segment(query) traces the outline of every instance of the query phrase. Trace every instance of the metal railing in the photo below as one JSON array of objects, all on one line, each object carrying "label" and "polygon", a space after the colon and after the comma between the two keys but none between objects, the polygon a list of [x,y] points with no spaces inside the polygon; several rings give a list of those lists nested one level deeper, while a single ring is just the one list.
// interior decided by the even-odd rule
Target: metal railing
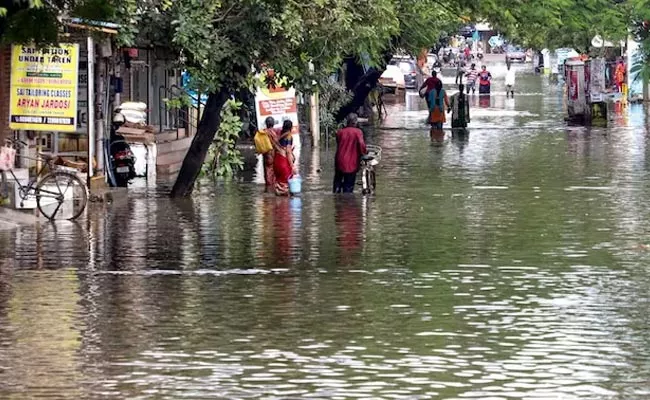
[{"label": "metal railing", "polygon": [[[169,87],[163,86],[159,86],[159,132],[170,129],[175,129],[177,133],[177,139],[179,139],[178,133],[179,129],[185,129],[186,136],[191,128],[195,130],[198,128],[198,122],[200,118],[201,110],[204,105],[201,101],[200,96],[194,96],[184,89],[175,85]],[[172,100],[182,97],[186,97],[190,99],[192,104],[181,107],[169,107],[166,100]]]}]

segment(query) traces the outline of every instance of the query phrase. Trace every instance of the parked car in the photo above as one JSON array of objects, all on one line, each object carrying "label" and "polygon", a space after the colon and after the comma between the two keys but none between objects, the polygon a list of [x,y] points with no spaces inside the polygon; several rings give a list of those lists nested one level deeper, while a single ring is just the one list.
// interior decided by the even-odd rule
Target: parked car
[{"label": "parked car", "polygon": [[388,64],[383,74],[380,76],[379,83],[390,93],[394,93],[397,88],[405,88],[405,82],[404,75],[399,67],[400,66]]},{"label": "parked car", "polygon": [[526,54],[524,50],[518,47],[514,46],[508,46],[506,49],[506,58],[510,60],[511,61],[517,61],[522,63],[525,62],[526,58]]},{"label": "parked car", "polygon": [[438,68],[442,65],[441,64],[437,55],[432,53],[428,53],[427,56],[427,65],[428,65],[430,69]]},{"label": "parked car", "polygon": [[389,65],[397,66],[403,74],[404,86],[407,89],[416,89],[418,84],[419,78],[418,76],[419,72],[416,63],[413,59],[409,58],[395,57],[389,63]]}]

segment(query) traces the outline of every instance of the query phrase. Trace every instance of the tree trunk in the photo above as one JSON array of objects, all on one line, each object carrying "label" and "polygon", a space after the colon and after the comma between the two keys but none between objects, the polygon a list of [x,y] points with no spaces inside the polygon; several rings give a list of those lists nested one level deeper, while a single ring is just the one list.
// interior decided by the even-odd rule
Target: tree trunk
[{"label": "tree trunk", "polygon": [[383,69],[379,70],[372,68],[363,75],[352,89],[353,97],[349,103],[342,107],[337,113],[335,117],[337,121],[342,121],[350,113],[356,112],[364,103],[369,94],[377,85],[379,79],[383,72]]},{"label": "tree trunk", "polygon": [[197,128],[197,132],[183,161],[183,163],[171,192],[171,197],[185,197],[190,195],[193,189],[195,181],[198,177],[210,146],[219,128],[221,121],[221,111],[225,103],[229,97],[229,93],[226,89],[222,89],[217,93],[213,93],[209,94],[202,116]]},{"label": "tree trunk", "polygon": [[[358,109],[364,105],[366,99],[372,90],[376,87],[379,80],[385,69],[386,68],[370,68],[366,73],[362,75],[353,86],[349,76],[346,80],[346,85],[353,93],[353,97],[350,102],[342,107],[337,113],[335,117],[337,121],[343,121],[349,113],[357,112]],[[393,56],[392,52],[386,52],[384,55],[384,66],[388,63]]]}]

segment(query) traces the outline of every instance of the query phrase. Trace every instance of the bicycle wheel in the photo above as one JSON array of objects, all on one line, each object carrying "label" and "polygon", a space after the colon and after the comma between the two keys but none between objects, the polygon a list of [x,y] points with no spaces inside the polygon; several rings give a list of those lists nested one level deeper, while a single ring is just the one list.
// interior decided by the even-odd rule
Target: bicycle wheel
[{"label": "bicycle wheel", "polygon": [[77,219],[81,215],[85,209],[87,204],[87,194],[86,187],[80,179],[76,176],[66,172],[56,171],[46,175],[38,184],[35,190],[38,209],[44,216],[50,220],[60,220],[64,219],[71,220]]},{"label": "bicycle wheel", "polygon": [[371,184],[370,177],[370,171],[368,168],[364,168],[362,178],[362,194],[369,194],[371,191],[370,187],[371,189],[370,182]]},{"label": "bicycle wheel", "polygon": [[369,187],[371,192],[374,193],[375,193],[376,187],[376,177],[374,169],[369,172]]}]

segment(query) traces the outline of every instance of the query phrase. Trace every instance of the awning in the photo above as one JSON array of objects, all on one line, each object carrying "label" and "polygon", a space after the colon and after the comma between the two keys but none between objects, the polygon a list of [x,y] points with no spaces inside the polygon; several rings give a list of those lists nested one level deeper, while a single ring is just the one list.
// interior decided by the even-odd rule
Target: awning
[{"label": "awning", "polygon": [[70,18],[72,19],[62,21],[67,26],[73,28],[101,32],[109,34],[118,34],[118,32],[121,27],[119,24],[109,22],[99,21],[86,20],[79,18]]}]

